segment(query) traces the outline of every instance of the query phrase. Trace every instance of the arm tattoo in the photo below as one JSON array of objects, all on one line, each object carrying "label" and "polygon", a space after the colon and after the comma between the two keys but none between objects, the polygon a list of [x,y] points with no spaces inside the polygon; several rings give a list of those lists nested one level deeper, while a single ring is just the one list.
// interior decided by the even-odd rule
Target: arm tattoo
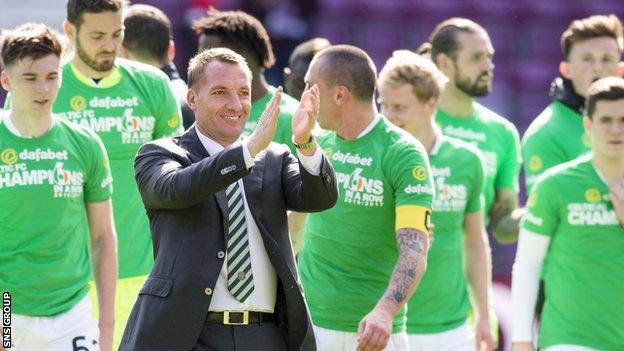
[{"label": "arm tattoo", "polygon": [[402,305],[409,297],[420,280],[425,271],[428,240],[426,234],[414,228],[401,228],[396,233],[397,243],[399,254],[397,263],[391,277],[390,283],[385,295],[392,302],[398,305]]}]

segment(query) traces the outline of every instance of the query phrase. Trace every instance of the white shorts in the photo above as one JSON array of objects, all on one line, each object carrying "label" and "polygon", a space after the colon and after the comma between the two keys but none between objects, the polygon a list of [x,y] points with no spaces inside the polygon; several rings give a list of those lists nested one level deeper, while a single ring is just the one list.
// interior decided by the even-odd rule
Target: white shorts
[{"label": "white shorts", "polygon": [[[347,332],[327,329],[313,325],[315,335],[317,350],[320,351],[355,351],[357,348],[357,333]],[[392,334],[384,351],[408,351],[408,339],[406,331],[401,333]]]},{"label": "white shorts", "polygon": [[574,345],[566,344],[557,344],[559,345],[554,345],[546,348],[542,351],[599,351],[599,350],[583,346]]},{"label": "white shorts", "polygon": [[476,349],[474,334],[467,322],[462,325],[454,329],[439,333],[429,334],[408,334],[409,346],[411,351],[475,351]]},{"label": "white shorts", "polygon": [[66,312],[50,317],[35,317],[16,314],[12,314],[12,337],[14,346],[9,351],[99,351],[99,334],[98,323],[92,316],[92,306],[89,297],[85,296],[76,305]]}]

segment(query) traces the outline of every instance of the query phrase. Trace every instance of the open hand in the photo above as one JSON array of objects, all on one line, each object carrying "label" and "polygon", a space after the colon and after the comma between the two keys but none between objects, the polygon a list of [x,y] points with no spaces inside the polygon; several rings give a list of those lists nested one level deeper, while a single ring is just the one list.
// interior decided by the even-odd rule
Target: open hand
[{"label": "open hand", "polygon": [[273,97],[267,105],[264,110],[255,129],[247,141],[247,146],[252,157],[255,157],[258,153],[267,148],[273,138],[276,128],[277,121],[280,111],[279,103],[280,105],[283,88],[280,86],[275,93]]},{"label": "open hand", "polygon": [[292,128],[294,139],[297,144],[305,144],[310,140],[311,132],[315,124],[318,117],[320,102],[319,87],[316,84],[311,87],[307,87],[303,93],[298,107],[292,119]]}]

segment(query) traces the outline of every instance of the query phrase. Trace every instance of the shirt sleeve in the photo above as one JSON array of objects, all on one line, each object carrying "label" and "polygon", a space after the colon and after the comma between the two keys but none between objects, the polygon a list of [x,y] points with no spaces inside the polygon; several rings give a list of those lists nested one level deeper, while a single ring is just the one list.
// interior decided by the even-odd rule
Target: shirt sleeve
[{"label": "shirt sleeve", "polygon": [[520,222],[520,227],[534,233],[549,236],[553,235],[559,223],[559,209],[557,203],[557,190],[552,188],[553,182],[551,178],[546,177],[537,182],[532,189],[527,202],[526,211]]},{"label": "shirt sleeve", "polygon": [[521,229],[512,274],[512,292],[513,342],[528,342],[533,341],[533,317],[539,289],[539,280],[542,267],[550,242],[550,237],[545,236],[533,233],[525,229]]},{"label": "shirt sleeve", "polygon": [[317,145],[316,149],[313,155],[307,156],[303,154],[297,149],[297,156],[302,166],[311,174],[317,176],[321,173],[320,172],[322,161],[322,153],[321,149],[319,145]]},{"label": "shirt sleeve", "polygon": [[154,131],[154,139],[179,135],[183,131],[181,115],[181,108],[178,100],[175,96],[171,88],[170,83],[166,77],[163,77],[155,81],[157,85],[154,90],[159,93],[156,102],[157,109],[156,110],[156,123]]},{"label": "shirt sleeve", "polygon": [[519,136],[517,130],[511,125],[506,131],[506,139],[504,151],[505,151],[498,169],[498,175],[495,183],[496,189],[510,189],[517,192],[519,189],[518,181],[522,160],[520,142]]},{"label": "shirt sleeve", "polygon": [[465,213],[471,213],[476,212],[482,209],[484,205],[485,177],[485,169],[484,171],[485,164],[481,155],[477,149],[473,150],[475,156],[474,158],[474,162],[470,162],[474,165],[474,171],[472,172],[473,178],[472,186],[468,194],[468,198],[466,204]]},{"label": "shirt sleeve", "polygon": [[411,142],[397,142],[388,150],[389,154],[384,167],[387,167],[387,176],[391,183],[395,199],[396,213],[396,228],[413,227],[427,232],[429,225],[434,192],[434,187],[430,165],[423,147]]},{"label": "shirt sleeve", "polygon": [[91,157],[85,161],[88,166],[87,168],[88,172],[84,181],[84,196],[85,202],[99,202],[108,199],[112,194],[112,179],[109,162],[105,148],[100,138],[93,132],[89,131],[90,135],[91,135],[90,152]]},{"label": "shirt sleeve", "polygon": [[552,167],[566,161],[565,156],[559,152],[558,147],[550,140],[537,134],[534,134],[527,137],[524,141],[523,150],[522,149],[524,161],[523,166],[525,176],[526,192],[528,195],[532,187],[537,179],[543,172]]}]

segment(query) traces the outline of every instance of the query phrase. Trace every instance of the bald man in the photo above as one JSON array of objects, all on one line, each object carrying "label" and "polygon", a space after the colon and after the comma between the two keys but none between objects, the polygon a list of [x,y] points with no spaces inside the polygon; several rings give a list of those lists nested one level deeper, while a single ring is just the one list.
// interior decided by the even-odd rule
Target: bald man
[{"label": "bald man", "polygon": [[372,61],[364,51],[353,46],[337,45],[322,50],[313,58],[306,76],[306,84],[319,86],[321,103],[318,123],[327,131],[318,138],[318,143],[324,150],[337,173],[339,200],[333,209],[309,216],[305,226],[303,247],[299,256],[299,269],[312,316],[318,350],[367,350],[371,349],[408,350],[405,320],[406,303],[424,273],[429,240],[428,222],[432,204],[433,187],[429,163],[423,146],[414,137],[393,125],[383,116],[378,113],[374,100],[376,79],[376,69]]}]

